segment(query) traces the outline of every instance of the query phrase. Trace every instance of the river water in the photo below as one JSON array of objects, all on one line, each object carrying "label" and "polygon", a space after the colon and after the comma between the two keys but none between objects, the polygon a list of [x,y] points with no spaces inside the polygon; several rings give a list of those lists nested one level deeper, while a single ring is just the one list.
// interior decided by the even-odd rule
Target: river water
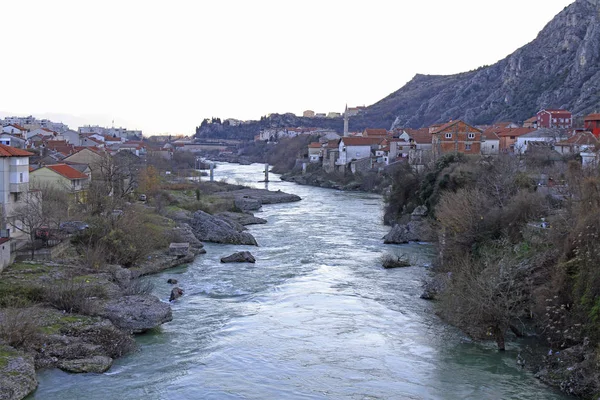
[{"label": "river water", "polygon": [[[154,332],[138,336],[140,351],[118,360],[106,374],[76,375],[54,369],[39,373],[40,386],[31,399],[445,399],[564,399],[562,395],[541,384],[530,374],[518,368],[515,361],[518,348],[510,344],[506,353],[497,352],[493,343],[473,343],[457,330],[441,322],[433,312],[433,304],[419,298],[422,281],[426,275],[434,249],[424,244],[384,245],[381,238],[390,229],[382,225],[382,198],[376,195],[329,190],[282,182],[272,175],[268,188],[298,194],[304,200],[296,203],[264,206],[256,215],[267,220],[268,224],[251,226],[249,230],[257,239],[260,247],[206,244],[207,254],[200,256],[191,264],[148,278],[155,283],[155,294],[166,301],[171,288],[165,281],[170,277],[177,278],[186,295],[172,305],[174,320]],[[243,166],[218,163],[214,178],[264,188],[262,165]],[[415,266],[385,271],[377,260],[386,253],[408,256]],[[257,259],[256,264],[220,264],[219,258],[241,250],[250,250]]]}]

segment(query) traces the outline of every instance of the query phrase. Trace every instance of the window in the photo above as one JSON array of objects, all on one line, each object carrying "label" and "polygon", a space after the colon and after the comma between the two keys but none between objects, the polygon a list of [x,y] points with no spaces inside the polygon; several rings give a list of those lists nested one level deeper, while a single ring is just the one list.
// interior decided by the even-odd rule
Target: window
[{"label": "window", "polygon": [[513,140],[515,139],[515,136],[510,136],[510,139]]},{"label": "window", "polygon": [[491,149],[494,149],[495,147],[495,145],[491,145]]},{"label": "window", "polygon": [[446,139],[451,139],[452,137],[452,133],[446,133],[445,136]]},{"label": "window", "polygon": [[19,175],[20,182],[22,183],[23,181],[23,175],[22,171]]},{"label": "window", "polygon": [[468,133],[468,139],[474,139],[475,137],[475,133]]},{"label": "window", "polygon": [[557,119],[555,118],[554,117],[552,121],[555,123],[557,122]]},{"label": "window", "polygon": [[559,120],[562,124],[564,122],[564,118],[560,118]]},{"label": "window", "polygon": [[471,144],[465,144],[465,151],[470,151],[471,149]]}]

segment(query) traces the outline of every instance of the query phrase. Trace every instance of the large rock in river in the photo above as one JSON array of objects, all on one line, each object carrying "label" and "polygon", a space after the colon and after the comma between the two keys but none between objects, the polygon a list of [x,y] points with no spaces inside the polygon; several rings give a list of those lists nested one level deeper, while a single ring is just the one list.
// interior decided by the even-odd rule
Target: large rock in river
[{"label": "large rock in river", "polygon": [[255,238],[249,233],[244,231],[245,227],[230,220],[222,219],[211,215],[202,211],[196,211],[193,215],[190,225],[196,237],[202,241],[227,244],[257,245]]},{"label": "large rock in river", "polygon": [[59,368],[67,372],[76,373],[103,373],[107,371],[112,366],[113,360],[112,358],[104,356],[94,356],[89,358],[69,360],[65,360],[59,363]]},{"label": "large rock in river", "polygon": [[229,263],[244,262],[255,263],[256,261],[255,257],[249,252],[247,251],[243,251],[241,252],[237,252],[226,257],[222,257],[220,261],[223,263]]},{"label": "large rock in river", "polygon": [[0,400],[20,400],[36,389],[37,385],[36,375],[35,371],[33,358],[22,353],[9,346],[0,346]]},{"label": "large rock in river", "polygon": [[117,327],[129,332],[136,333],[140,333],[159,326],[172,320],[172,311],[170,305],[162,302],[156,296],[140,295],[124,296],[120,298],[105,301],[100,304],[98,312],[99,315],[108,319]]},{"label": "large rock in river", "polygon": [[389,244],[400,244],[417,241],[430,242],[437,240],[437,234],[430,219],[425,218],[428,210],[423,206],[421,206],[416,208],[410,216],[410,221],[404,224],[398,224],[394,225],[390,232],[384,236],[384,243]]},{"label": "large rock in river", "polygon": [[266,224],[267,220],[261,218],[255,217],[252,213],[246,212],[247,213],[229,212],[222,212],[215,215],[222,219],[229,220],[233,221],[244,226],[248,225],[259,224]]}]

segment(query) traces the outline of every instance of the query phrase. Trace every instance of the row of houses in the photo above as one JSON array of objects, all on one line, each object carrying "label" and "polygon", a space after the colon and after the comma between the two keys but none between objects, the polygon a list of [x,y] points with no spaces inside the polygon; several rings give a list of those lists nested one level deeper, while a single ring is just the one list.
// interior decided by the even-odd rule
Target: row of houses
[{"label": "row of houses", "polygon": [[323,138],[309,145],[307,150],[309,163],[322,163],[325,170],[330,171],[336,169],[341,171],[380,168],[398,161],[406,161],[418,168],[446,153],[456,153],[484,155],[497,155],[501,153],[514,153],[521,154],[543,147],[562,155],[585,153],[584,164],[595,163],[597,151],[600,147],[597,140],[600,133],[600,114],[592,114],[584,118],[584,127],[574,129],[571,113],[565,110],[540,110],[537,115],[526,121],[523,127],[509,121],[485,126],[473,126],[461,120],[457,120],[420,129],[396,129],[389,131],[382,129],[366,129],[361,132],[350,133],[338,139]]}]

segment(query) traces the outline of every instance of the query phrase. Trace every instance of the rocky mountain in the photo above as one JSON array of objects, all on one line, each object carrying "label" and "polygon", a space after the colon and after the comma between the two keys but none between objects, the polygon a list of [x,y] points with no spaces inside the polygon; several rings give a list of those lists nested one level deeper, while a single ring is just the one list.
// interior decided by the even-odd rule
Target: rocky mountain
[{"label": "rocky mountain", "polygon": [[463,119],[473,124],[486,124],[503,120],[522,121],[532,116],[541,108],[566,108],[578,116],[600,109],[600,0],[577,0],[561,12],[547,24],[534,40],[495,64],[467,72],[449,76],[417,75],[402,88],[369,107],[356,123],[362,125],[361,119],[369,121],[380,121],[386,126],[420,127],[453,119]]}]

